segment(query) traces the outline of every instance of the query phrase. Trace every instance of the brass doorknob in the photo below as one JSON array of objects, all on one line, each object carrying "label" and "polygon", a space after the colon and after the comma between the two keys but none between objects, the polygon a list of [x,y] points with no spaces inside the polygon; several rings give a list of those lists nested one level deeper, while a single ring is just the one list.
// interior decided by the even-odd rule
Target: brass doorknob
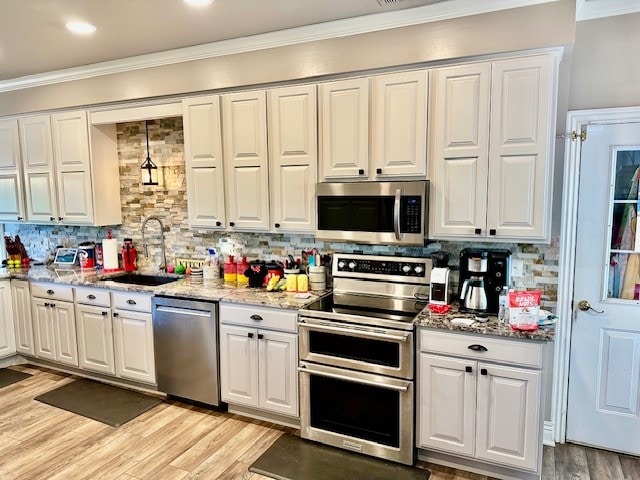
[{"label": "brass doorknob", "polygon": [[587,311],[592,310],[596,313],[604,313],[604,311],[599,311],[592,308],[588,300],[581,300],[578,304],[578,308],[582,311]]}]

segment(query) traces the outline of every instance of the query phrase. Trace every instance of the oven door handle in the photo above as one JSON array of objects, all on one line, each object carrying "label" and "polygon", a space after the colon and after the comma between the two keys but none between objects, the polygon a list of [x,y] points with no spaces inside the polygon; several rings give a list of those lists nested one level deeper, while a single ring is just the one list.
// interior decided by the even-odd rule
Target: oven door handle
[{"label": "oven door handle", "polygon": [[402,190],[397,188],[395,192],[394,207],[394,214],[393,212],[394,218],[393,220],[394,224],[394,231],[396,240],[401,240],[400,223],[400,214],[401,200]]},{"label": "oven door handle", "polygon": [[407,392],[411,383],[407,381],[405,385],[391,385],[368,380],[355,378],[343,375],[315,370],[306,365],[302,365],[298,367],[298,371],[302,373],[306,373],[320,376],[362,384],[381,388],[401,392]]},{"label": "oven door handle", "polygon": [[338,333],[366,338],[385,340],[406,342],[410,338],[411,334],[409,333],[402,335],[393,335],[389,334],[372,332],[365,330],[354,329],[337,327],[313,324],[309,324],[303,321],[298,322],[298,327],[323,332],[329,332]]}]

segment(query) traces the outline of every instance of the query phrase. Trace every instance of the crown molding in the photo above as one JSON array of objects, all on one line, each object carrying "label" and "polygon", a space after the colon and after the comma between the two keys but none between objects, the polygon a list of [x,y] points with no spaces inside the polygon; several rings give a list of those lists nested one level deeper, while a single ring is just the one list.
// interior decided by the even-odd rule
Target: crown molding
[{"label": "crown molding", "polygon": [[577,0],[576,5],[576,21],[582,21],[640,12],[640,3],[636,0]]},{"label": "crown molding", "polygon": [[273,32],[153,53],[65,69],[0,81],[0,93],[16,90],[65,82],[130,71],[222,56],[261,50],[322,40],[349,36],[421,24],[527,6],[553,2],[559,0],[487,0],[480,2],[476,0],[455,0],[404,10],[369,15],[311,25]]}]

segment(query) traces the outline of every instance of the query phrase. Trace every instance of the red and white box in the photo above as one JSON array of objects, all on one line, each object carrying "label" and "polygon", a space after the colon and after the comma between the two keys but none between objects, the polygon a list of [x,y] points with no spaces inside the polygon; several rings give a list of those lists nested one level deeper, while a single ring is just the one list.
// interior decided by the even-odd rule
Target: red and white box
[{"label": "red and white box", "polygon": [[541,290],[528,290],[526,291],[513,291],[508,293],[509,319],[510,327],[515,330],[538,330],[538,319],[540,307],[541,294]]}]

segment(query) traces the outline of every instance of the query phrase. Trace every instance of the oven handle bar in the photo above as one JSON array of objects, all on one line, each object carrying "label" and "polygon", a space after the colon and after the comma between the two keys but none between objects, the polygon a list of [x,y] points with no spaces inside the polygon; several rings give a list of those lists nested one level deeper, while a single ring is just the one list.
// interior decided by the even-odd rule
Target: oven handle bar
[{"label": "oven handle bar", "polygon": [[306,373],[330,378],[352,382],[401,392],[407,392],[410,385],[408,381],[406,385],[391,385],[368,380],[354,378],[348,376],[315,370],[306,365],[298,366],[298,371],[302,373]]},{"label": "oven handle bar", "polygon": [[402,190],[397,188],[395,192],[394,207],[394,231],[396,240],[401,240],[400,223],[400,211]]},{"label": "oven handle bar", "polygon": [[381,339],[386,340],[406,342],[411,335],[410,333],[403,335],[394,335],[372,332],[364,330],[339,327],[328,326],[316,324],[309,324],[302,320],[298,322],[298,327],[324,332],[331,332],[355,335],[365,338]]}]

